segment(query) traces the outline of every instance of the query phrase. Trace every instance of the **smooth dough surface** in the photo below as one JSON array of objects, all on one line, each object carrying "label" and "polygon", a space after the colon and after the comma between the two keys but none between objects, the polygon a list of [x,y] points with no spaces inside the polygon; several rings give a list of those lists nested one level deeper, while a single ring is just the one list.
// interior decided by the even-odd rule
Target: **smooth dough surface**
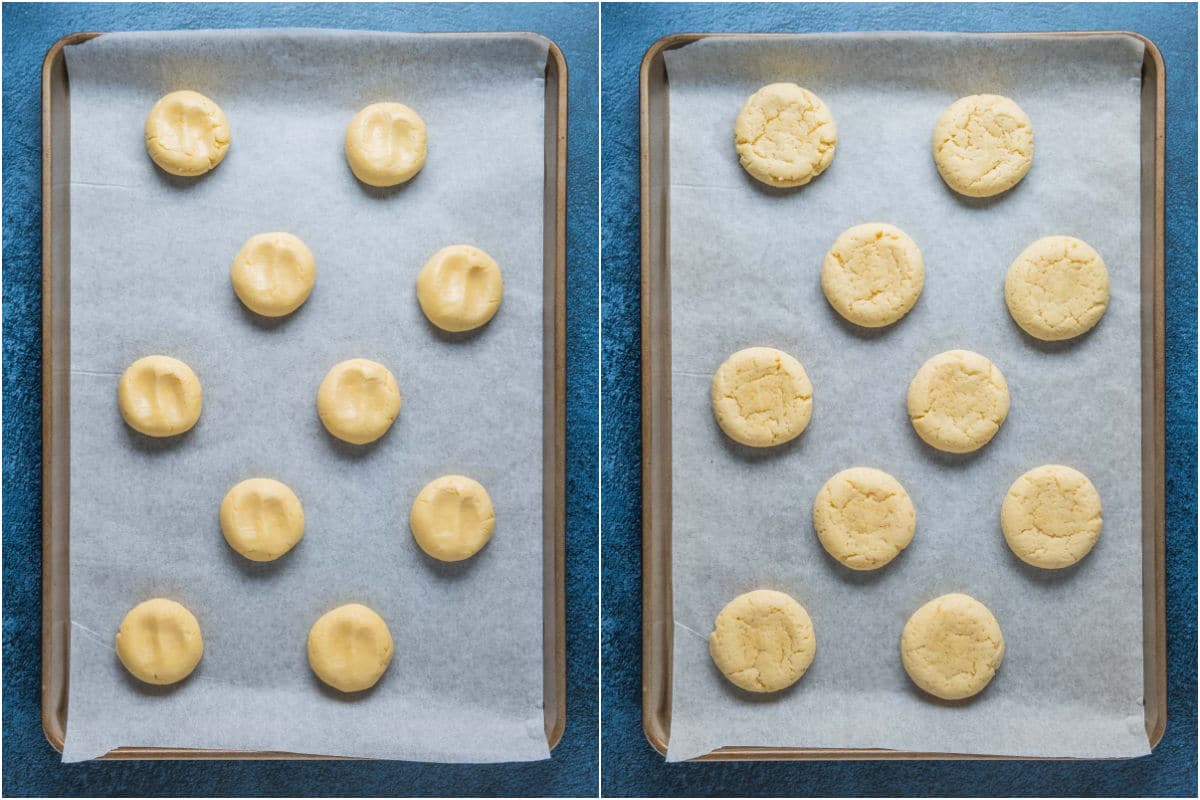
[{"label": "smooth dough surface", "polygon": [[254,235],[239,249],[231,268],[231,280],[237,297],[252,311],[266,317],[280,317],[291,313],[301,306],[311,294],[315,279],[315,262],[312,253],[302,240],[292,234],[281,232],[272,232]]},{"label": "smooth dough surface", "polygon": [[484,487],[473,479],[459,475],[447,475],[431,481],[422,488],[410,509],[410,526],[414,539],[425,553],[441,561],[454,562],[470,558],[485,546],[492,536],[495,524],[494,510],[490,497]]},{"label": "smooth dough surface", "polygon": [[317,405],[320,418],[327,430],[338,439],[355,444],[366,444],[377,440],[391,427],[401,408],[401,398],[398,385],[392,373],[381,364],[365,359],[357,358],[338,363],[328,371],[318,390]]},{"label": "smooth dough surface", "polygon": [[718,669],[735,685],[748,691],[761,693],[779,691],[795,683],[811,665],[816,651],[815,634],[811,620],[805,609],[789,595],[775,590],[757,590],[736,597],[726,605],[716,618],[714,630],[710,636],[710,654]]},{"label": "smooth dough surface", "polygon": [[1075,564],[1091,551],[1102,530],[1102,503],[1096,488],[1084,474],[1064,465],[1042,465],[1026,472],[1012,484],[1002,504],[1001,517],[1002,530],[1009,546],[1016,555],[1028,564],[1045,569],[1058,569]]},{"label": "smooth dough surface", "polygon": [[773,83],[760,88],[744,104],[735,122],[735,145],[742,166],[748,173],[761,182],[778,187],[793,187],[806,184],[829,166],[834,157],[837,140],[837,128],[830,110],[815,94],[793,83]]},{"label": "smooth dough surface", "polygon": [[273,479],[254,478],[240,482],[229,490],[220,506],[220,520],[223,534],[228,544],[237,552],[250,560],[262,562],[275,560],[290,551],[303,536],[305,519],[301,503],[293,491],[286,485]]},{"label": "smooth dough surface", "polygon": [[124,618],[115,637],[115,650],[123,665],[137,679],[150,684],[165,685],[179,682],[192,673],[203,655],[203,642],[199,625],[194,615],[178,602],[161,597],[142,602],[129,611]]},{"label": "smooth dough surface", "polygon": [[230,128],[223,110],[211,99],[197,92],[185,90],[168,93],[155,103],[148,115],[145,124],[145,140],[147,151],[153,161],[164,171],[177,176],[198,176],[215,168],[224,158],[230,143]]},{"label": "smooth dough surface", "polygon": [[1103,260],[1093,248],[1081,240],[1067,236],[1050,236],[1035,241],[1019,254],[1010,267],[1005,280],[1005,299],[1012,318],[1028,334],[1040,340],[1053,341],[1069,339],[1085,333],[1097,324],[1107,309],[1110,289],[1109,273]]},{"label": "smooth dough surface", "polygon": [[361,604],[347,604],[331,610],[318,619],[311,627],[307,642],[307,651],[311,670],[326,684],[343,692],[363,691],[375,685],[385,672],[393,656],[393,641],[386,623],[375,611]]},{"label": "smooth dough surface", "polygon": [[899,228],[885,223],[866,223],[849,228],[841,233],[824,259],[821,280],[824,293],[828,301],[839,314],[850,322],[866,327],[882,327],[896,322],[911,310],[922,290],[924,281],[924,265],[921,253],[915,242]]},{"label": "smooth dough surface", "polygon": [[885,566],[911,542],[915,531],[916,519],[914,506],[904,487],[892,476],[880,470],[866,467],[854,467],[837,473],[828,480],[817,493],[813,506],[813,521],[819,540],[826,551],[845,566],[857,570],[870,570]]},{"label": "smooth dough surface", "polygon": [[973,351],[953,350],[936,355],[924,363],[910,383],[907,399],[907,408],[914,428],[923,441],[939,450],[955,453],[971,452],[985,445],[995,436],[1008,414],[1010,402],[1008,386],[1000,370],[987,358]]},{"label": "smooth dough surface", "polygon": [[717,422],[726,435],[738,442],[752,447],[765,447],[782,444],[795,438],[803,432],[811,420],[813,388],[803,367],[795,358],[777,349],[766,347],[752,347],[734,353],[716,370],[711,385],[711,402]]},{"label": "smooth dough surface", "polygon": [[503,283],[500,267],[486,252],[468,245],[453,245],[440,250],[429,259],[418,275],[417,292],[420,305],[427,318],[440,329],[452,332],[460,332],[475,329],[490,321],[500,306],[503,293]]},{"label": "smooth dough surface", "polygon": [[190,430],[198,421],[202,408],[202,390],[198,378],[188,365],[181,361],[164,355],[152,355],[137,360],[126,369],[118,383],[118,401],[121,414],[127,424],[142,434],[154,437],[174,436]]},{"label": "smooth dough surface", "polygon": [[421,170],[426,160],[427,138],[426,126],[420,116],[412,109],[400,103],[385,102],[368,105],[354,116],[347,127],[345,138],[345,149],[347,160],[355,176],[362,182],[375,187],[388,187],[407,182]]},{"label": "smooth dough surface", "polygon": [[1026,174],[1032,165],[1034,141],[1031,120],[1012,99],[997,95],[984,94],[964,97],[954,102],[942,113],[935,126],[933,137],[933,153],[936,166],[944,181],[956,192],[971,197],[989,197],[1013,188]]},{"label": "smooth dough surface", "polygon": [[961,700],[975,695],[984,689],[994,676],[1004,657],[1005,645],[999,624],[987,607],[967,594],[954,593],[938,597],[919,608],[907,621],[901,637],[901,655],[904,668],[915,684],[927,693],[946,700]]}]

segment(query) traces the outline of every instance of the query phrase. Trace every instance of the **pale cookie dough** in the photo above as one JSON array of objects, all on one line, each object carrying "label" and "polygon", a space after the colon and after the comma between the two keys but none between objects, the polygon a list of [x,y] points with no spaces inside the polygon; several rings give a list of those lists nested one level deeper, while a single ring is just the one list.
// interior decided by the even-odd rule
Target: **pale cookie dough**
[{"label": "pale cookie dough", "polygon": [[364,183],[376,187],[389,187],[407,182],[421,170],[426,160],[427,134],[425,123],[414,110],[400,103],[386,102],[368,105],[352,118],[346,130],[345,141],[346,158],[355,176]]},{"label": "pale cookie dough", "polygon": [[183,433],[191,429],[199,419],[202,407],[202,390],[198,378],[188,365],[176,359],[162,355],[152,355],[137,360],[126,369],[118,383],[118,401],[121,414],[127,424],[140,433],[154,437],[167,437]]},{"label": "pale cookie dough", "polygon": [[816,647],[813,625],[805,609],[789,595],[773,590],[756,590],[736,597],[726,605],[716,618],[714,630],[709,639],[711,658],[725,677],[737,686],[748,691],[761,693],[779,691],[795,683],[806,671],[814,659]]},{"label": "pale cookie dough", "polygon": [[391,427],[401,408],[401,398],[398,385],[392,373],[381,364],[365,359],[358,358],[340,362],[330,369],[320,385],[317,397],[318,415],[329,433],[339,439],[354,444],[366,444],[377,440]]},{"label": "pale cookie dough", "polygon": [[280,317],[291,313],[301,306],[311,294],[315,279],[315,262],[312,253],[302,240],[292,234],[281,232],[257,234],[245,242],[237,254],[231,268],[231,281],[236,294],[243,304],[252,311],[265,317]]},{"label": "pale cookie dough", "polygon": [[495,526],[495,515],[491,499],[482,485],[472,479],[459,475],[447,475],[434,480],[424,486],[413,503],[410,513],[410,526],[414,539],[426,554],[441,561],[454,562],[470,558],[485,546],[490,539]]},{"label": "pale cookie dough", "polygon": [[837,141],[837,128],[831,112],[815,94],[793,83],[774,83],[762,87],[747,100],[738,115],[735,125],[735,145],[741,164],[749,174],[761,182],[778,187],[794,187],[804,185],[827,168],[833,160]]},{"label": "pale cookie dough", "polygon": [[440,329],[452,332],[468,331],[482,326],[491,320],[500,306],[503,292],[503,283],[499,265],[485,252],[469,245],[451,245],[440,250],[432,256],[419,273],[417,281],[417,294],[420,305],[427,318]]},{"label": "pale cookie dough", "polygon": [[1008,386],[1000,370],[989,360],[980,354],[964,350],[951,350],[932,357],[922,365],[910,384],[907,399],[907,408],[914,428],[922,440],[936,449],[953,453],[971,452],[985,445],[995,436],[1008,414],[1010,401]]},{"label": "pale cookie dough", "polygon": [[115,637],[115,648],[120,661],[135,678],[146,683],[161,685],[177,683],[192,673],[203,655],[203,641],[198,623],[194,615],[178,602],[161,598],[141,602],[126,614]]},{"label": "pale cookie dough", "polygon": [[855,467],[839,472],[829,479],[817,493],[813,506],[813,521],[819,540],[827,552],[844,565],[855,570],[870,570],[885,566],[911,542],[915,531],[916,521],[915,509],[907,492],[894,477],[878,469]]},{"label": "pale cookie dough", "polygon": [[975,695],[984,689],[994,676],[1004,657],[1005,647],[999,624],[985,605],[964,594],[955,593],[941,596],[925,604],[911,616],[904,627],[901,638],[901,655],[904,668],[915,684],[927,693],[946,700],[961,700]]},{"label": "pale cookie dough", "polygon": [[753,447],[765,447],[782,444],[795,438],[803,432],[811,419],[813,389],[804,368],[795,358],[777,349],[765,347],[754,347],[735,352],[716,370],[711,385],[711,403],[717,422],[726,435],[738,442]]},{"label": "pale cookie dough", "polygon": [[196,92],[187,90],[169,93],[155,103],[148,115],[145,124],[145,141],[148,154],[159,167],[168,173],[179,176],[198,176],[215,168],[224,158],[230,143],[230,128],[224,112],[209,98]]},{"label": "pale cookie dough", "polygon": [[1091,551],[1102,530],[1102,506],[1100,496],[1091,481],[1081,473],[1064,465],[1044,465],[1028,471],[1018,478],[1009,489],[1001,508],[1001,526],[1008,545],[1017,556],[1030,565],[1046,569],[1058,569],[1077,563]]},{"label": "pale cookie dough", "polygon": [[346,693],[366,690],[375,685],[389,666],[393,653],[393,641],[386,623],[374,610],[359,604],[348,604],[336,608],[320,617],[311,627],[307,642],[307,650],[310,667],[320,680],[332,687]]},{"label": "pale cookie dough", "polygon": [[943,179],[952,190],[971,197],[988,197],[1004,192],[1018,183],[1031,168],[1034,149],[1033,131],[1029,116],[1011,99],[996,95],[971,95],[957,100],[944,111],[936,123],[933,135],[933,153],[936,166]]},{"label": "pale cookie dough", "polygon": [[292,490],[284,484],[273,479],[255,478],[242,481],[230,489],[223,500],[220,509],[221,528],[227,543],[237,552],[248,559],[261,562],[272,561],[289,552],[303,536],[305,519],[301,503]]},{"label": "pale cookie dough", "polygon": [[822,288],[828,301],[839,314],[852,323],[866,327],[882,327],[896,322],[911,310],[922,290],[924,281],[924,265],[922,255],[915,242],[899,228],[885,223],[866,223],[849,228],[841,233],[824,259],[821,278]]},{"label": "pale cookie dough", "polygon": [[1083,241],[1067,236],[1050,236],[1035,241],[1019,254],[1010,267],[1005,280],[1005,299],[1012,318],[1029,335],[1044,341],[1066,340],[1083,334],[1096,325],[1105,312],[1109,301],[1110,280],[1106,265],[1098,253]]}]

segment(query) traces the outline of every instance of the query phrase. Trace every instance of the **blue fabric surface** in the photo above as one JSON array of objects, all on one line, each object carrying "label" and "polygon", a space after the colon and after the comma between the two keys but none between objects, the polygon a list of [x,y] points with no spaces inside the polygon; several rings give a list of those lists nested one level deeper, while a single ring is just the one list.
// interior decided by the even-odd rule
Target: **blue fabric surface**
[{"label": "blue fabric surface", "polygon": [[[9,795],[566,795],[595,794],[597,785],[596,464],[597,164],[597,6],[590,4],[523,4],[488,6],[345,4],[66,5],[5,5],[3,12],[4,367],[3,450],[3,524],[4,794]],[[569,66],[568,319],[567,576],[568,721],[565,735],[549,761],[515,765],[437,765],[395,762],[99,762],[65,767],[43,737],[40,719],[40,578],[41,550],[40,335],[40,68],[47,49],[59,38],[72,32],[228,27],[326,27],[413,31],[527,30],[541,33],[560,45]]]},{"label": "blue fabric surface", "polygon": [[[1132,5],[801,4],[797,5],[605,4],[602,11],[603,221],[602,263],[603,481],[602,537],[603,791],[609,796],[653,795],[1195,795],[1197,787],[1196,731],[1196,6]],[[1169,713],[1165,738],[1150,756],[1136,760],[1100,762],[836,762],[667,765],[642,736],[640,706],[640,450],[638,66],[647,48],[661,37],[676,32],[924,30],[974,31],[1111,29],[1141,32],[1157,44],[1167,64],[1167,453]]]}]

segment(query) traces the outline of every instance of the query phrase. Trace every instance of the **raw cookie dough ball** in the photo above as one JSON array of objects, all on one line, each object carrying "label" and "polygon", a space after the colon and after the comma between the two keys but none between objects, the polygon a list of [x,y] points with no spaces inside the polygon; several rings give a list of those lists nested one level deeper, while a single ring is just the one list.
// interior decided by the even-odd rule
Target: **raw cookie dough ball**
[{"label": "raw cookie dough ball", "polygon": [[803,607],[789,595],[774,590],[756,590],[736,597],[726,605],[716,618],[714,630],[709,639],[711,657],[718,668],[732,683],[748,691],[761,693],[779,691],[795,683],[806,671],[813,661],[816,648],[814,630],[809,616]]},{"label": "raw cookie dough ball", "polygon": [[184,90],[169,93],[156,102],[147,116],[145,127],[145,140],[148,153],[154,162],[165,171],[176,176],[197,176],[212,170],[223,160],[230,143],[230,128],[224,112],[209,98],[196,92]]},{"label": "raw cookie dough ball", "polygon": [[490,321],[499,308],[504,290],[500,267],[485,251],[468,245],[453,245],[440,250],[424,265],[417,278],[417,294],[420,305],[427,318],[440,329],[452,332],[462,332],[480,327]]},{"label": "raw cookie dough ball", "polygon": [[774,83],[762,87],[747,100],[740,112],[735,123],[735,143],[741,164],[751,176],[764,183],[778,187],[796,187],[807,183],[826,169],[833,159],[837,141],[837,127],[829,110],[815,94],[793,83]]},{"label": "raw cookie dough ball", "polygon": [[824,259],[821,278],[822,288],[828,301],[840,315],[852,323],[866,327],[882,327],[896,322],[912,308],[922,291],[924,279],[924,267],[922,255],[915,242],[899,228],[885,223],[866,223],[849,228],[841,233]]},{"label": "raw cookie dough ball", "polygon": [[754,347],[735,352],[715,372],[711,386],[711,403],[717,422],[726,435],[738,442],[753,447],[766,447],[785,443],[797,437],[805,430],[811,418],[813,389],[804,368],[795,358],[777,349],[765,347]]},{"label": "raw cookie dough ball", "polygon": [[263,316],[278,317],[287,315],[299,308],[311,294],[315,279],[315,263],[311,250],[297,237],[283,231],[255,235],[245,242],[237,254],[231,268],[231,278],[234,290],[241,302],[252,311]]},{"label": "raw cookie dough ball", "polygon": [[345,149],[347,160],[355,176],[364,183],[376,187],[388,187],[407,182],[421,170],[425,162],[427,135],[425,123],[414,110],[400,103],[386,102],[368,105],[352,118],[346,130]]},{"label": "raw cookie dough ball", "polygon": [[426,554],[441,561],[454,562],[470,558],[485,546],[493,533],[495,522],[494,510],[489,495],[480,483],[460,475],[446,475],[426,484],[415,499],[410,512],[410,526],[414,539]]},{"label": "raw cookie dough ball", "polygon": [[390,371],[380,363],[359,358],[340,362],[330,369],[319,388],[317,399],[318,413],[326,429],[337,438],[353,444],[366,444],[376,440],[386,433],[398,415],[401,407],[401,398],[396,380]]},{"label": "raw cookie dough ball", "polygon": [[955,593],[941,596],[925,604],[910,617],[903,630],[901,640],[901,655],[904,668],[915,684],[924,691],[945,700],[960,700],[973,696],[983,690],[994,676],[1004,657],[1005,647],[999,624],[986,606],[968,595]]},{"label": "raw cookie dough ball", "polygon": [[312,670],[327,685],[346,693],[366,690],[375,685],[389,666],[393,653],[393,640],[385,622],[375,611],[361,604],[348,604],[336,608],[320,617],[310,629],[307,644],[308,659]]},{"label": "raw cookie dough ball", "polygon": [[1091,481],[1081,473],[1064,465],[1045,465],[1027,471],[1012,484],[1003,502],[1001,513],[1001,526],[1008,545],[1017,556],[1030,565],[1046,569],[1059,569],[1076,563],[1089,553],[1097,541],[1102,529],[1102,508],[1100,496]]},{"label": "raw cookie dough ball", "polygon": [[993,438],[1006,418],[1010,402],[1007,384],[1000,370],[987,358],[971,351],[953,350],[936,355],[924,363],[913,379],[908,390],[907,407],[914,428],[923,441],[936,449],[953,453],[966,453],[980,448]]},{"label": "raw cookie dough ball", "polygon": [[997,95],[971,95],[957,100],[946,109],[936,123],[933,135],[933,153],[936,166],[943,179],[952,190],[971,197],[988,197],[1004,192],[1018,183],[1030,169],[1033,156],[1033,131],[1029,117],[1013,100]]},{"label": "raw cookie dough ball", "polygon": [[140,603],[126,614],[115,637],[115,650],[123,665],[137,679],[150,684],[165,685],[179,682],[192,673],[203,655],[203,641],[198,623],[194,615],[177,602],[160,597]]},{"label": "raw cookie dough ball", "polygon": [[188,365],[176,359],[163,355],[152,355],[137,360],[125,370],[118,384],[118,398],[120,411],[127,425],[145,435],[155,437],[168,437],[187,432],[197,423],[202,407],[202,391],[198,378]]},{"label": "raw cookie dough ball", "polygon": [[230,489],[223,500],[220,510],[220,520],[223,534],[230,547],[248,559],[261,562],[272,561],[284,555],[298,543],[304,533],[304,514],[300,501],[289,487],[275,479],[255,478],[242,481]]},{"label": "raw cookie dough ball", "polygon": [[844,565],[854,570],[871,570],[884,566],[911,542],[915,530],[916,518],[914,506],[907,492],[894,477],[880,470],[863,467],[855,467],[839,472],[829,479],[817,493],[813,506],[813,521],[819,540],[827,552]]},{"label": "raw cookie dough ball", "polygon": [[1010,267],[1005,280],[1005,299],[1012,318],[1029,335],[1044,341],[1066,340],[1081,335],[1095,326],[1106,311],[1110,288],[1109,275],[1104,261],[1096,251],[1083,241],[1067,236],[1050,236],[1035,241],[1019,254]]}]

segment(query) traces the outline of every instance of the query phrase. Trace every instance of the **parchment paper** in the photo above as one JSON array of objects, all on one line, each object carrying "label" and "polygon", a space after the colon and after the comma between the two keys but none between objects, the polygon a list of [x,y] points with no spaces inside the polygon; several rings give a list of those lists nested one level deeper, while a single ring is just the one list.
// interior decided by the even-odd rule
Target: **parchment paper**
[{"label": "parchment paper", "polygon": [[[64,761],[92,758],[120,745],[250,749],[452,762],[529,760],[549,757],[542,711],[542,278],[544,43],[514,36],[462,39],[362,32],[246,31],[107,35],[67,50],[71,97],[71,617],[69,716]],[[474,337],[444,337],[425,321],[415,297],[415,277],[429,255],[451,243],[472,243],[494,255],[505,275],[505,301],[495,319]],[[195,674],[174,689],[152,690],[129,678],[114,655],[113,637],[125,612],[137,602],[159,595],[177,599],[196,614],[205,638],[205,654]],[[321,685],[306,664],[306,632],[322,613],[348,601],[369,604],[387,620],[396,654],[382,681],[364,696],[348,698]],[[159,95],[185,87],[214,97],[229,117],[233,142],[222,165],[200,179],[171,179],[151,163],[142,144],[144,117]],[[424,557],[408,531],[408,508],[422,485],[441,474],[461,472],[480,480],[496,504],[497,527],[489,545],[470,561],[448,566]],[[342,151],[345,125],[361,106],[396,99],[417,108],[429,128],[429,156],[423,171],[403,188],[373,191],[354,180]],[[307,242],[317,262],[316,289],[301,310],[279,322],[264,321],[243,309],[229,283],[231,258],[251,234],[289,230]],[[204,387],[204,409],[197,428],[176,441],[148,440],[124,426],[115,403],[118,376],[136,357],[169,354],[193,366]],[[399,420],[381,441],[359,449],[326,434],[314,409],[317,386],[333,363],[359,356],[380,361],[396,375],[404,401]],[[256,565],[233,553],[221,536],[217,509],[227,489],[244,478],[275,477],[295,489],[307,513],[305,537],[292,552],[273,564]]]},{"label": "parchment paper", "polygon": [[[1141,555],[1139,297],[1139,87],[1142,46],[1129,38],[1015,40],[963,35],[812,36],[770,41],[708,39],[666,54],[670,93],[674,651],[673,696],[668,761],[695,757],[725,745],[891,748],[938,752],[1087,757],[1135,756],[1149,752],[1143,714]],[[1002,281],[1013,258],[1031,241],[1050,234],[1072,234],[1092,244],[1106,259],[1112,282],[1110,309],[1091,334],[1066,345],[1042,345],[1024,335],[1006,313]],[[952,704],[933,701],[911,685],[900,663],[898,641],[906,618],[928,599],[954,590],[969,593],[989,605],[1003,629],[1008,651],[996,679],[971,702]],[[752,697],[725,681],[709,660],[707,638],[717,613],[734,595],[757,588],[786,590],[809,610],[817,635],[816,661],[799,683],[778,696]],[[942,184],[930,155],[932,128],[941,111],[958,97],[978,92],[1010,95],[1030,114],[1035,130],[1035,165],[1019,187],[991,201],[962,200]],[[926,287],[914,310],[898,324],[875,333],[852,328],[831,309],[819,288],[822,257],[842,229],[868,220],[894,223],[914,237],[926,260]],[[733,121],[746,98],[762,84],[794,80],[819,94],[835,115],[840,139],[832,167],[806,187],[782,192],[763,187],[741,170],[732,144]],[[1092,478],[1104,502],[1104,531],[1094,551],[1076,567],[1052,573],[1027,567],[1008,550],[999,527],[1000,504],[1013,479],[1045,462],[1071,464]],[[730,353],[753,344],[780,347],[802,361],[814,385],[813,422],[791,447],[754,453],[721,435],[708,404],[710,375]],[[972,456],[941,455],[919,441],[904,411],[908,383],[926,358],[953,347],[977,350],[995,361],[1010,384],[1012,411],[995,440]],[[904,483],[917,509],[917,531],[911,546],[883,570],[855,574],[825,555],[812,529],[811,504],[818,487],[836,471],[855,465],[882,467]]]}]

